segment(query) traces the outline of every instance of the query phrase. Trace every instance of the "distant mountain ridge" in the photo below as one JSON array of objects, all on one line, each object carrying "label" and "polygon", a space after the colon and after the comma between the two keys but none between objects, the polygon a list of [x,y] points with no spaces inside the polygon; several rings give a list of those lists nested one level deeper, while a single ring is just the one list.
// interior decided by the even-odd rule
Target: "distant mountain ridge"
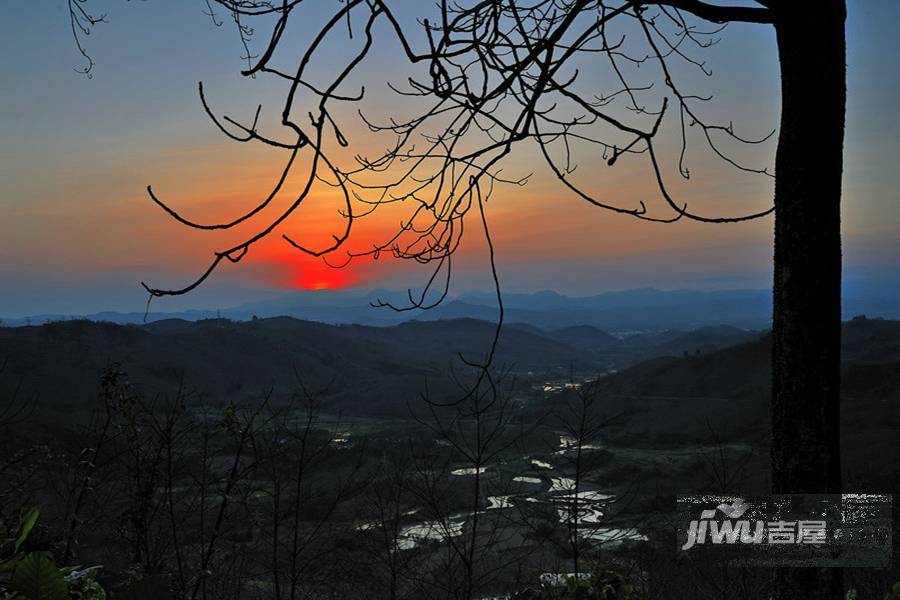
[{"label": "distant mountain ridge", "polygon": [[[646,288],[581,297],[565,296],[553,291],[543,291],[532,294],[506,293],[503,298],[507,322],[523,322],[546,330],[586,325],[609,330],[680,328],[726,322],[750,328],[764,328],[769,318],[769,293],[764,290],[745,290],[706,292],[684,290],[664,291]],[[496,320],[499,314],[495,298],[492,294],[468,293],[449,298],[433,309],[401,312],[371,306],[387,300],[400,307],[409,304],[405,291],[373,290],[368,292],[338,291],[309,291],[288,293],[276,298],[244,304],[220,310],[193,310],[169,313],[154,311],[146,314],[146,322],[170,318],[194,320],[222,317],[234,320],[249,320],[253,317],[291,316],[299,319],[336,324],[345,323],[386,326],[409,320],[444,320],[456,318],[471,318],[488,321]],[[145,313],[136,311],[130,313],[104,312],[85,315],[41,314],[27,318],[3,319],[7,325],[35,324],[81,316],[90,320],[137,324],[145,322]]]},{"label": "distant mountain ridge", "polygon": [[[771,319],[771,291],[758,289],[705,291],[643,288],[572,298],[549,290],[533,293],[504,293],[505,322],[527,324],[545,331],[588,326],[616,334],[626,335],[670,329],[685,330],[727,323],[741,329],[763,329],[768,327]],[[466,293],[448,298],[434,309],[399,312],[371,306],[381,301],[389,301],[400,307],[409,304],[406,292],[387,290],[365,291],[308,291],[287,293],[274,298],[217,310],[192,310],[168,313],[155,311],[145,314],[139,311],[127,313],[105,312],[83,315],[42,314],[26,318],[2,319],[5,325],[38,324],[78,317],[99,321],[137,324],[171,318],[193,321],[219,317],[246,322],[254,316],[262,318],[285,316],[331,324],[347,323],[377,326],[389,326],[410,320],[430,321],[466,318],[495,322],[499,315],[495,296],[487,293]],[[900,319],[900,303],[869,294],[844,294],[844,318],[848,319],[860,313]]]}]

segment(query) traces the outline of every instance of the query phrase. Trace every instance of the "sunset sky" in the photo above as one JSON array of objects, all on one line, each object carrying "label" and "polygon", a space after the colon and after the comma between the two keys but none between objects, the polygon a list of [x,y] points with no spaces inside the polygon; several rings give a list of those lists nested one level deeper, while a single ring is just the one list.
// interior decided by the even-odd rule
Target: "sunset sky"
[{"label": "sunset sky", "polygon": [[[285,86],[264,76],[251,80],[240,76],[242,48],[232,23],[214,27],[201,0],[91,1],[95,13],[108,12],[109,19],[84,40],[97,65],[90,80],[73,69],[84,64],[73,43],[65,0],[45,0],[4,6],[0,98],[0,317],[53,312],[76,314],[107,310],[141,310],[146,297],[138,283],[143,280],[164,287],[181,287],[204,270],[213,254],[241,234],[193,231],[173,221],[146,197],[147,184],[188,216],[202,221],[233,217],[250,208],[271,187],[285,158],[282,151],[231,142],[209,122],[197,97],[197,81],[203,81],[214,110],[247,120],[261,102],[269,117],[279,112]],[[646,223],[593,208],[566,191],[547,170],[532,147],[524,145],[505,162],[504,173],[512,177],[535,173],[527,187],[500,187],[487,207],[503,288],[515,291],[557,290],[574,296],[635,287],[686,288],[763,288],[769,285],[773,220],[727,225]],[[896,113],[900,100],[900,4],[894,0],[848,0],[848,102],[844,186],[844,250],[847,278],[897,277],[900,272],[900,167],[900,127]],[[156,310],[225,307],[268,294],[305,289],[404,287],[423,282],[428,270],[390,258],[362,261],[337,271],[288,247],[280,238],[281,232],[314,243],[341,231],[340,204],[335,193],[322,188],[273,237],[253,248],[239,265],[226,264],[203,289],[188,297],[157,302]],[[777,127],[779,86],[774,36],[768,26],[732,25],[721,34],[722,42],[702,53],[714,77],[694,79],[699,93],[716,94],[705,113],[755,136]],[[768,208],[773,190],[770,178],[736,173],[700,151],[689,154],[692,179],[674,188],[699,212],[734,214]],[[608,168],[600,156],[580,155],[578,172],[587,186],[624,206],[657,196],[646,162],[632,161]],[[384,35],[382,45],[365,68],[366,114],[388,118],[398,104],[384,82],[403,83],[410,72],[389,36]],[[488,279],[484,245],[473,222],[455,267],[454,290],[482,288]],[[348,248],[365,249],[395,229],[402,213],[386,209],[355,231]],[[343,130],[357,152],[373,148],[359,119],[349,114]],[[746,155],[761,166],[771,166],[775,145],[769,144]],[[334,9],[333,0],[320,0],[312,15]],[[320,57],[314,72],[326,75],[332,65]],[[665,164],[677,176],[672,155]],[[647,207],[664,211],[655,199]],[[418,3],[406,1],[411,15]]]}]

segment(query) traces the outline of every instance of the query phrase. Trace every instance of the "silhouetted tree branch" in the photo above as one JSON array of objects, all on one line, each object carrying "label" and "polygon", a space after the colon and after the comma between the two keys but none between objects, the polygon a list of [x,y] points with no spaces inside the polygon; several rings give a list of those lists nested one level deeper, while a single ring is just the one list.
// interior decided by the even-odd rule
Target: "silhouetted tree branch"
[{"label": "silhouetted tree branch", "polygon": [[[685,219],[712,223],[739,222],[775,213],[772,485],[777,492],[839,492],[841,487],[838,424],[840,328],[840,198],[846,82],[844,28],[845,0],[829,0],[812,6],[787,0],[769,0],[754,6],[719,5],[693,0],[535,0],[527,4],[497,0],[442,2],[416,27],[409,27],[396,5],[386,0],[349,0],[336,4],[318,32],[296,47],[285,42],[290,24],[311,14],[300,0],[215,0],[214,4],[234,18],[248,64],[244,76],[269,75],[286,84],[277,133],[264,132],[261,106],[248,122],[215,113],[200,86],[202,105],[219,130],[237,142],[263,144],[286,154],[281,172],[269,190],[237,217],[215,224],[190,220],[153,189],[147,188],[154,202],[183,225],[197,229],[228,229],[253,219],[251,234],[214,252],[206,269],[193,281],[174,289],[143,284],[151,298],[189,293],[225,262],[240,262],[261,239],[276,234],[298,251],[341,267],[360,257],[377,258],[383,253],[432,267],[423,289],[398,309],[431,307],[447,296],[454,257],[471,211],[491,248],[486,206],[499,185],[525,185],[529,176],[506,176],[504,162],[522,143],[536,144],[550,171],[576,195],[596,207],[648,221],[669,222]],[[732,123],[707,121],[699,108],[711,98],[687,90],[679,80],[679,70],[686,67],[712,74],[693,53],[714,44],[721,25],[736,21],[771,26],[776,33],[782,80],[782,111],[774,169],[743,164],[725,146],[730,143],[758,144],[770,139],[776,131],[755,138],[737,133]],[[670,120],[680,130],[681,147],[673,161],[681,178],[691,177],[686,161],[689,128],[712,156],[737,169],[775,178],[775,205],[749,214],[702,215],[675,193],[660,156],[659,134]],[[414,73],[396,93],[415,107],[411,116],[394,115],[382,120],[358,111],[369,132],[390,139],[387,150],[374,156],[344,156],[352,145],[346,107],[365,102],[365,89],[348,89],[372,56],[378,26],[401,49]],[[658,197],[626,206],[592,190],[573,175],[583,151],[594,166],[601,155],[610,168],[625,158],[645,160],[652,171]],[[316,184],[332,186],[341,196],[343,225],[327,242],[315,244],[285,230],[288,218],[303,204],[314,201]],[[345,250],[353,225],[387,205],[403,206],[407,214],[395,231],[364,250]],[[83,0],[69,2],[76,42],[85,55],[79,39],[103,19],[90,16]],[[810,572],[795,577],[832,596],[839,594],[839,581]],[[326,60],[331,74],[324,85],[313,83],[312,64]],[[298,176],[285,207],[272,204],[291,174]],[[489,353],[475,364],[486,379],[497,337]],[[256,29],[269,31],[252,52]],[[294,64],[292,73],[274,65],[279,64]],[[610,74],[593,79],[602,65]],[[500,282],[492,269],[499,299]]]}]

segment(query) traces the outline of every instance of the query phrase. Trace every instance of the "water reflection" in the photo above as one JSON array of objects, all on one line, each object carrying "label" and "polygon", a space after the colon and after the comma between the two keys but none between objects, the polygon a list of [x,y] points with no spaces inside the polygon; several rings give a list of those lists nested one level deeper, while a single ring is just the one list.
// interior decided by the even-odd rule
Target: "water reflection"
[{"label": "water reflection", "polygon": [[542,479],[536,477],[522,476],[517,476],[513,478],[514,482],[522,483],[537,484],[542,484]]},{"label": "water reflection", "polygon": [[420,542],[431,540],[445,541],[450,538],[460,536],[462,533],[465,520],[460,521],[449,520],[445,523],[441,521],[433,521],[416,524],[404,527],[398,534],[397,547],[401,550],[407,550],[415,548]]},{"label": "water reflection", "polygon": [[481,467],[477,468],[473,467],[467,468],[461,468],[451,471],[451,475],[458,476],[482,474],[487,470],[487,467]]}]

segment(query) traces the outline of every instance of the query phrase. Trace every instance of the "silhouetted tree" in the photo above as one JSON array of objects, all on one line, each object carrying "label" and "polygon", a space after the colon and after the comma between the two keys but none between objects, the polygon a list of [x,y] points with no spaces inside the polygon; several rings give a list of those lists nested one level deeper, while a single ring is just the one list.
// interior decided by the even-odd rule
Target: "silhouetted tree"
[{"label": "silhouetted tree", "polygon": [[[786,0],[757,0],[754,6],[719,5],[696,0],[535,0],[525,3],[494,0],[440,1],[432,18],[410,28],[406,12],[387,0],[347,0],[336,4],[318,32],[295,47],[286,31],[309,14],[301,0],[206,0],[214,23],[223,24],[212,7],[231,15],[245,51],[246,76],[271,75],[288,86],[279,115],[283,136],[262,132],[261,106],[250,123],[215,115],[200,84],[203,108],[227,137],[242,142],[258,142],[287,152],[284,168],[270,191],[238,218],[218,223],[199,223],[184,216],[148,188],[153,201],[179,222],[196,229],[220,231],[255,219],[258,227],[237,243],[215,252],[208,268],[193,282],[177,290],[145,286],[152,297],[185,294],[200,285],[224,261],[239,262],[258,241],[278,231],[318,183],[333,186],[342,195],[344,226],[328,243],[316,246],[283,232],[285,243],[315,257],[335,256],[349,237],[354,223],[386,204],[406,203],[411,210],[397,231],[363,251],[349,252],[339,263],[386,252],[435,267],[423,290],[403,309],[432,307],[447,294],[453,255],[463,235],[465,219],[472,210],[493,255],[485,205],[498,183],[524,184],[528,178],[505,178],[502,161],[522,142],[534,142],[551,170],[575,195],[600,208],[654,222],[690,220],[724,224],[775,214],[772,421],[772,485],[775,492],[839,492],[840,466],[838,430],[841,272],[840,201],[845,101],[845,0],[825,0],[814,5]],[[686,65],[711,74],[691,52],[712,45],[723,25],[734,22],[755,23],[775,29],[780,63],[782,108],[774,173],[739,163],[725,148],[728,142],[761,143],[775,132],[754,140],[737,134],[732,125],[708,122],[698,108],[707,99],[683,88],[678,69]],[[691,176],[685,159],[689,129],[698,133],[710,152],[738,169],[775,178],[774,207],[750,215],[709,217],[695,212],[671,190],[656,141],[665,118],[675,119],[682,142],[674,160],[681,178]],[[386,133],[392,141],[388,151],[371,159],[361,155],[342,167],[349,141],[340,105],[363,101],[365,91],[345,90],[373,50],[376,28],[396,41],[413,68],[426,67],[399,93],[423,106],[411,118],[393,114],[385,124],[362,116],[371,133]],[[576,153],[588,150],[593,164],[602,156],[610,167],[623,158],[646,158],[668,214],[652,214],[644,203],[623,207],[589,191],[573,177]],[[809,593],[818,588],[835,598],[841,585],[835,577],[808,570],[796,578]],[[83,0],[69,1],[77,42],[99,19],[88,14]],[[288,206],[265,212],[294,170],[301,178]],[[310,68],[319,59],[327,61],[330,79],[315,85]],[[254,29],[270,31],[257,52],[251,51]],[[287,73],[275,60],[281,66],[291,53],[296,70]],[[480,365],[489,364],[497,340]],[[498,283],[499,323],[504,318]]]},{"label": "silhouetted tree", "polygon": [[[507,507],[509,488],[495,481],[497,464],[503,453],[514,447],[523,432],[514,423],[514,407],[510,389],[501,389],[496,385],[505,375],[501,373],[496,382],[493,377],[480,377],[473,388],[463,382],[456,382],[465,393],[461,399],[443,402],[427,397],[423,398],[427,413],[415,415],[417,421],[439,441],[448,452],[416,462],[416,472],[411,488],[414,496],[448,548],[438,572],[429,584],[449,598],[469,599],[483,594],[499,583],[499,577],[523,557],[518,551],[509,549],[498,553],[510,535],[502,526],[507,520],[500,509]],[[454,487],[461,489],[461,505],[455,507],[450,489]],[[454,485],[449,481],[455,477],[461,480]]]}]

